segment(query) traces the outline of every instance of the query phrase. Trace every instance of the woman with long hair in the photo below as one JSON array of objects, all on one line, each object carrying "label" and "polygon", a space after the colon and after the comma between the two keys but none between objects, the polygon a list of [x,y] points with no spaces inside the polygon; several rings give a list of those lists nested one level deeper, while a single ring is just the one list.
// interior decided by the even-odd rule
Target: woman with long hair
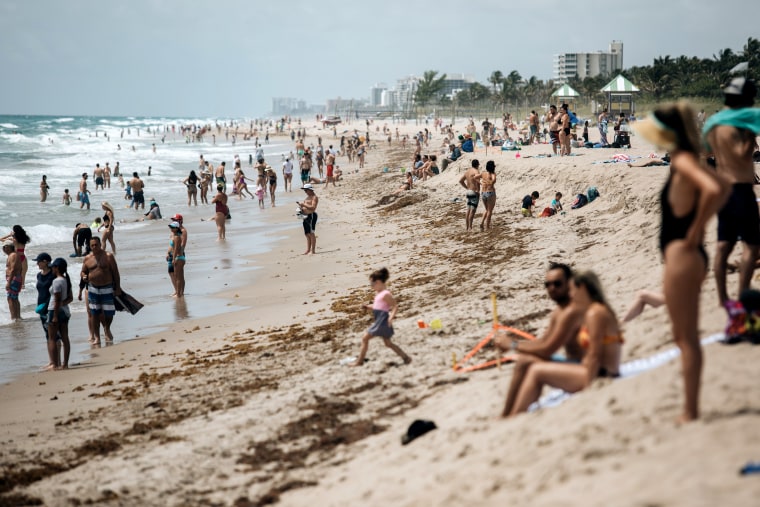
[{"label": "woman with long hair", "polygon": [[193,201],[195,206],[197,206],[197,199],[198,181],[199,179],[194,170],[191,170],[188,177],[183,181],[187,189],[188,199],[188,205],[189,207]]},{"label": "woman with long hair", "polygon": [[104,229],[102,236],[103,251],[106,251],[108,242],[111,244],[112,251],[115,255],[116,251],[113,235],[115,219],[114,216],[114,208],[105,200],[102,204],[102,208],[105,212],[102,218],[102,223],[98,230]]},{"label": "woman with long hair", "polygon": [[480,174],[480,178],[481,198],[485,208],[480,226],[480,230],[490,229],[491,225],[491,220],[496,201],[495,184],[496,178],[494,161],[489,160],[486,165],[486,170]]},{"label": "woman with long hair", "polygon": [[607,302],[598,277],[591,271],[574,274],[570,287],[571,305],[582,311],[584,315],[583,322],[578,333],[578,344],[586,351],[581,364],[560,363],[548,361],[533,364],[528,371],[518,393],[514,406],[509,415],[513,416],[527,411],[531,404],[539,399],[543,385],[549,385],[573,393],[588,387],[597,377],[619,377],[620,358],[623,340],[620,326],[614,312]]},{"label": "woman with long hair", "polygon": [[[48,339],[47,343],[49,358],[54,369],[67,369],[70,355],[70,343],[68,333],[68,324],[70,316],[69,304],[72,300],[72,285],[67,270],[67,262],[62,258],[57,258],[49,265],[55,277],[50,288],[51,299],[48,309]],[[63,359],[61,362],[60,349],[56,340],[60,335],[63,351]]]},{"label": "woman with long hair", "polygon": [[647,140],[669,152],[671,159],[670,173],[661,194],[662,222],[659,244],[664,260],[664,296],[671,322],[674,340],[681,351],[682,370],[684,379],[685,405],[678,422],[689,422],[699,417],[699,395],[702,366],[702,352],[698,334],[699,294],[708,268],[707,255],[703,246],[705,224],[721,207],[728,194],[728,184],[714,172],[706,168],[701,159],[701,147],[696,117],[692,108],[684,102],[659,106],[648,118],[636,123],[636,130]]}]

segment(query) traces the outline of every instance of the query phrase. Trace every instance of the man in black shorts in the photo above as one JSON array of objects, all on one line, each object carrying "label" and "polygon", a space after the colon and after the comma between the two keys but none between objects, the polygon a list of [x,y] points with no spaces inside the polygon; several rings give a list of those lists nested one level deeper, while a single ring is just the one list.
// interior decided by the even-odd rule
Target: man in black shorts
[{"label": "man in black shorts", "polygon": [[754,165],[752,156],[755,144],[755,136],[760,130],[760,121],[741,122],[737,121],[737,114],[751,113],[757,89],[751,80],[744,78],[734,78],[723,90],[727,109],[713,115],[707,122],[703,130],[703,134],[715,156],[717,171],[732,184],[732,192],[724,206],[718,214],[718,241],[714,268],[720,305],[724,307],[729,299],[726,284],[726,275],[728,259],[737,241],[742,240],[744,246],[739,267],[739,293],[749,287],[752,278],[760,244],[760,217],[753,187],[755,179]]},{"label": "man in black shorts", "polygon": [[480,180],[479,161],[474,158],[471,163],[471,168],[468,169],[460,179],[459,182],[466,190],[467,211],[466,216],[466,231],[471,231],[480,196]]},{"label": "man in black shorts", "polygon": [[[73,235],[73,244],[75,252],[74,256],[79,257],[83,255],[88,255],[90,252],[89,242],[92,237],[92,231],[88,224],[77,223]],[[85,250],[83,251],[83,246]]]}]

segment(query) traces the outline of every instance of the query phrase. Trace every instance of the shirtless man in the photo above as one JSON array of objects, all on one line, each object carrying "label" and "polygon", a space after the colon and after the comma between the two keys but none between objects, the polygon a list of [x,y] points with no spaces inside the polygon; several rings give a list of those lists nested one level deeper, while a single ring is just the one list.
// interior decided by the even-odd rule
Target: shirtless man
[{"label": "shirtless man", "polygon": [[325,187],[329,186],[329,183],[332,182],[334,187],[336,186],[335,181],[334,169],[335,159],[335,155],[329,150],[326,157],[326,182]]},{"label": "shirtless man", "polygon": [[[744,244],[739,269],[739,293],[750,286],[760,245],[760,219],[753,186],[755,179],[753,156],[756,135],[760,132],[760,111],[752,108],[757,90],[753,82],[745,78],[734,78],[723,90],[727,109],[712,116],[705,125],[703,134],[715,156],[717,172],[732,184],[732,191],[728,200],[718,214],[718,240],[714,265],[714,269],[720,306],[724,306],[728,301],[726,278],[728,259],[737,241],[741,240]],[[736,126],[737,113],[751,119],[740,127]]]},{"label": "shirtless man", "polygon": [[466,190],[467,211],[466,218],[466,231],[471,231],[473,223],[480,197],[480,178],[479,161],[474,158],[471,163],[471,168],[468,169],[460,179],[459,182]]},{"label": "shirtless man", "polygon": [[82,173],[82,179],[79,185],[79,192],[78,194],[80,202],[80,209],[82,209],[85,205],[88,210],[90,209],[89,191],[87,188],[87,180],[88,176],[87,173]]},{"label": "shirtless man", "polygon": [[22,263],[20,258],[16,251],[13,243],[7,243],[3,245],[3,252],[7,255],[6,266],[6,283],[5,287],[11,322],[21,320],[19,296],[22,285]]},{"label": "shirtless man", "polygon": [[546,273],[544,282],[548,295],[557,305],[550,315],[549,325],[540,338],[534,341],[519,341],[500,333],[493,341],[498,348],[519,354],[514,367],[505,405],[502,416],[507,417],[512,409],[523,380],[532,364],[543,361],[553,360],[553,354],[564,346],[567,357],[556,359],[561,361],[580,362],[583,352],[576,339],[585,313],[580,309],[573,307],[569,292],[569,286],[573,271],[565,264],[552,263]]},{"label": "shirtless man", "polygon": [[557,153],[557,148],[560,142],[559,139],[559,129],[560,129],[558,121],[559,119],[556,107],[555,105],[550,105],[549,111],[545,117],[545,122],[549,124],[550,142],[552,146],[553,153],[556,155]]},{"label": "shirtless man", "polygon": [[226,162],[223,161],[215,170],[215,179],[217,186],[222,185],[223,187],[223,192],[227,193],[226,192],[226,183],[225,170]]},{"label": "shirtless man", "polygon": [[536,142],[538,133],[538,116],[534,109],[532,110],[529,119],[529,127],[530,131],[529,144],[533,144]]},{"label": "shirtless man", "polygon": [[103,169],[99,166],[98,162],[93,172],[93,181],[94,179],[97,191],[100,186],[101,191],[105,188],[104,185]]},{"label": "shirtless man", "polygon": [[[85,223],[77,223],[73,233],[73,245],[75,253],[74,257],[81,257],[83,254],[87,256],[90,252],[90,248],[89,243],[93,236],[92,231],[89,225]],[[85,250],[83,253],[83,247]]]},{"label": "shirtless man", "polygon": [[135,206],[135,210],[139,209],[141,206],[144,211],[145,200],[144,197],[144,183],[139,177],[138,172],[133,172],[133,177],[130,181],[130,185],[132,190],[134,206]]},{"label": "shirtless man", "polygon": [[103,171],[103,175],[105,187],[110,189],[111,171],[111,170],[110,166],[108,161]]},{"label": "shirtless man", "polygon": [[93,336],[94,334],[93,344],[100,344],[100,327],[102,324],[107,344],[113,342],[113,337],[110,328],[115,313],[114,296],[121,295],[120,277],[116,260],[112,254],[104,251],[101,246],[101,239],[95,235],[90,241],[91,253],[84,258],[82,267],[81,276],[84,281],[88,283],[88,305],[92,322]]},{"label": "shirtless man", "polygon": [[316,211],[318,204],[318,199],[311,184],[307,183],[302,188],[306,193],[306,199],[302,202],[296,202],[305,217],[303,221],[303,227],[307,242],[307,248],[303,255],[311,255],[315,254],[316,240],[315,228],[318,216]]}]

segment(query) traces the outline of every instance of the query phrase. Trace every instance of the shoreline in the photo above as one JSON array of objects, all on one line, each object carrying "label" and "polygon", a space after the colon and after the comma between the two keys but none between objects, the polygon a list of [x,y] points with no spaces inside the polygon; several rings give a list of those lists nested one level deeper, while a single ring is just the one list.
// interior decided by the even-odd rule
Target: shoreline
[{"label": "shoreline", "polygon": [[[316,188],[320,198],[317,256],[301,256],[305,240],[295,226],[270,254],[260,254],[249,286],[221,293],[249,309],[204,319],[202,323],[178,322],[169,330],[105,350],[98,365],[81,369],[77,379],[68,373],[25,377],[23,386],[0,386],[4,475],[22,496],[43,499],[46,504],[91,500],[116,505],[117,503],[255,505],[280,501],[284,505],[458,504],[473,500],[487,504],[553,505],[568,498],[593,498],[600,505],[624,498],[632,503],[690,505],[698,502],[748,504],[760,490],[735,474],[758,445],[752,431],[759,421],[756,350],[747,345],[706,347],[702,420],[680,429],[673,424],[683,394],[677,361],[638,376],[617,381],[600,381],[559,406],[506,421],[496,419],[509,379],[510,366],[469,374],[451,372],[451,355],[462,356],[490,330],[490,293],[496,293],[501,322],[535,333],[544,328],[550,304],[540,282],[550,259],[598,270],[611,303],[620,314],[637,290],[656,287],[662,270],[656,245],[656,191],[666,177],[666,168],[627,169],[624,164],[595,165],[615,150],[579,150],[580,157],[535,158],[551,149],[546,145],[524,147],[520,161],[511,152],[489,154],[497,163],[497,204],[493,231],[465,233],[460,170],[485,151],[475,152],[432,180],[394,198],[390,195],[399,186],[400,172],[382,172],[383,167],[407,167],[411,153],[381,143],[369,154],[367,169],[347,175],[339,189]],[[401,305],[394,339],[414,359],[407,367],[378,341],[370,343],[369,361],[363,368],[347,368],[338,363],[358,351],[361,332],[372,319],[359,305],[372,299],[367,274],[385,265],[391,272],[390,288]],[[519,218],[520,197],[537,187],[546,196],[561,188],[567,199],[590,185],[598,186],[602,197],[582,209],[547,219]],[[667,317],[663,309],[648,311],[627,326],[623,360],[638,358],[672,347]],[[707,336],[723,327],[723,309],[716,307],[713,279],[708,277],[702,295],[701,335]],[[404,448],[398,440],[413,419],[433,419],[440,428]],[[442,319],[444,329],[435,333],[417,328],[417,320]],[[714,249],[714,220],[708,226],[708,252]],[[629,153],[645,156],[650,148],[640,145]],[[64,382],[54,387],[47,375],[56,375]]]}]

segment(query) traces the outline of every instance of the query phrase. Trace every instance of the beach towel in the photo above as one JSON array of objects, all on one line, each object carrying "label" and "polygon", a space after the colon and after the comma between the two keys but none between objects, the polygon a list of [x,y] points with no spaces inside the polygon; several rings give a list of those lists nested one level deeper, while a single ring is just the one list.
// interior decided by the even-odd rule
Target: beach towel
[{"label": "beach towel", "polygon": [[610,158],[616,162],[628,162],[632,161],[630,156],[626,154],[618,153],[619,154],[615,154]]},{"label": "beach towel", "polygon": [[707,136],[714,127],[721,125],[734,127],[748,130],[756,134],[760,133],[760,108],[741,108],[739,109],[727,109],[719,112],[710,117],[705,124],[702,131],[703,141],[706,147],[710,150],[709,144],[707,142]]}]

